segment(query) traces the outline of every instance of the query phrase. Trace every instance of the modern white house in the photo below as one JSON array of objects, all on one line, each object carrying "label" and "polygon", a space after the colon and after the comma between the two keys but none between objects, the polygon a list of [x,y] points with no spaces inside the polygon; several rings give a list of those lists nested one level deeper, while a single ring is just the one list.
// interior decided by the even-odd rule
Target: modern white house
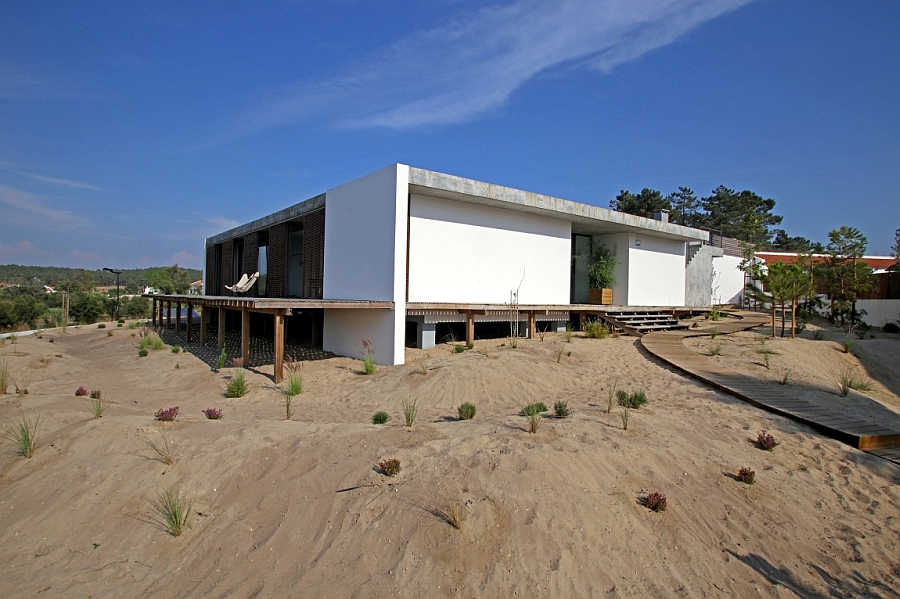
[{"label": "modern white house", "polygon": [[[653,220],[567,200],[399,164],[395,164],[283,210],[206,239],[203,304],[242,313],[242,331],[251,328],[251,315],[275,314],[276,340],[284,318],[309,331],[325,351],[358,358],[365,338],[375,349],[377,363],[403,364],[406,343],[427,347],[435,343],[435,328],[442,323],[458,322],[466,324],[466,338],[482,323],[509,321],[510,303],[517,303],[524,327],[564,327],[574,313],[583,315],[602,307],[588,305],[588,267],[594,251],[601,244],[614,249],[618,258],[612,304],[631,307],[662,307],[709,306],[712,299],[713,260],[722,256],[722,249],[709,245],[709,232],[667,222],[666,213]],[[259,282],[244,295],[231,296],[223,287],[259,270]]]}]

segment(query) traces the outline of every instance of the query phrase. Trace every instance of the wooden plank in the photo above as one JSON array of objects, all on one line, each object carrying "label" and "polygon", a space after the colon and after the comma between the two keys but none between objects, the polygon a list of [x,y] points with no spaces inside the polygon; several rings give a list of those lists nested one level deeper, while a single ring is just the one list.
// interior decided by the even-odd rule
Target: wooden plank
[{"label": "wooden plank", "polygon": [[466,345],[469,346],[474,343],[474,316],[472,310],[465,312],[465,316],[466,320],[465,327]]}]

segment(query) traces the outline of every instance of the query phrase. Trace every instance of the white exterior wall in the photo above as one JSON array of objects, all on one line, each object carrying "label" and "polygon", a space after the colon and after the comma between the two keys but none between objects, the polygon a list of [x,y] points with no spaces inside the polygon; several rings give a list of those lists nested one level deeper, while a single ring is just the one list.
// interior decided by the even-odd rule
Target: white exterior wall
[{"label": "white exterior wall", "polygon": [[[627,304],[631,306],[683,306],[685,302],[685,242],[638,234],[629,234],[628,262],[627,266],[629,270]],[[640,246],[635,245],[639,239]]]},{"label": "white exterior wall", "polygon": [[324,309],[323,349],[341,355],[358,358],[362,351],[362,339],[367,339],[374,345],[378,364],[403,364],[404,358],[406,273],[405,269],[407,205],[409,166],[394,165],[326,192],[323,299],[393,301],[395,307],[390,310]]},{"label": "white exterior wall", "polygon": [[875,327],[880,327],[889,322],[897,322],[900,317],[900,300],[896,299],[867,299],[863,300],[857,300],[857,310],[865,310],[866,314],[861,318],[868,324]]},{"label": "white exterior wall", "polygon": [[510,292],[519,288],[519,304],[569,304],[571,260],[571,223],[564,220],[515,211],[414,194],[410,199],[409,302],[501,303],[510,301]]},{"label": "white exterior wall", "polygon": [[725,255],[713,258],[713,278],[712,303],[729,304],[741,304],[744,288],[744,272],[738,268],[743,258]]}]

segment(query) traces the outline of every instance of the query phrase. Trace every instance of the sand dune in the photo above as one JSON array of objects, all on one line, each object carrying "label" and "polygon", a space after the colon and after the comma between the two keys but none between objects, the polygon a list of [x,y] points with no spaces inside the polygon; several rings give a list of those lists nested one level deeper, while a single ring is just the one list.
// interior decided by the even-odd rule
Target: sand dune
[{"label": "sand dune", "polygon": [[[14,377],[28,380],[28,396],[2,395],[0,417],[42,416],[34,458],[22,459],[4,447],[0,480],[0,597],[51,597],[670,597],[897,597],[900,580],[900,468],[747,405],[681,375],[647,356],[634,337],[565,341],[555,334],[507,348],[500,339],[477,341],[474,350],[455,355],[450,346],[408,351],[408,364],[361,376],[359,361],[341,358],[304,363],[305,393],[294,399],[294,419],[285,422],[281,396],[268,377],[271,367],[249,370],[250,394],[231,400],[222,393],[231,368],[217,374],[194,356],[160,350],[140,359],[128,329],[84,329],[7,343],[0,350]],[[876,380],[870,398],[840,398],[849,411],[874,406],[896,416],[898,339],[884,337],[857,342],[864,364],[853,363]],[[834,350],[835,340],[772,341],[779,367],[795,369],[798,392],[825,391],[835,361],[856,360]],[[195,498],[192,528],[176,539],[155,523],[149,500],[167,485],[179,485]],[[533,401],[568,401],[571,418],[544,418],[538,434],[526,433],[519,407]],[[752,333],[732,338],[722,360],[762,377],[771,376],[757,361]],[[627,432],[617,410],[607,414],[608,390],[614,383],[621,389],[646,391],[650,404],[632,412]],[[102,419],[92,419],[86,399],[73,395],[78,386],[101,390],[111,405]],[[176,446],[177,462],[166,466],[147,445],[165,430]],[[653,489],[666,494],[669,508],[660,514],[649,511],[638,501]],[[751,444],[760,429],[769,429],[782,444],[770,453]],[[421,408],[413,428],[403,427],[402,399],[417,399]],[[384,458],[399,458],[402,470],[394,479],[380,474],[375,465]],[[153,420],[156,409],[178,405],[181,414],[173,424]],[[475,420],[456,421],[456,407],[465,400],[477,404]],[[742,465],[756,470],[757,483],[749,487],[733,479]],[[461,529],[450,527],[444,515],[451,504],[461,508]],[[370,424],[371,414],[383,408],[393,417],[385,427]],[[208,421],[200,411],[211,406],[225,410],[222,421]]]}]

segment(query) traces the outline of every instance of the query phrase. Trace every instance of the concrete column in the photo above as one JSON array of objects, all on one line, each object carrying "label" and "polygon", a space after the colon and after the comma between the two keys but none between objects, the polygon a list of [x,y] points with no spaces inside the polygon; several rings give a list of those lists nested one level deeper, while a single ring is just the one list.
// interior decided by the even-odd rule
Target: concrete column
[{"label": "concrete column", "polygon": [[410,317],[410,320],[416,321],[417,331],[417,337],[416,346],[421,349],[430,349],[436,346],[436,324],[430,323],[425,323],[425,316]]}]

